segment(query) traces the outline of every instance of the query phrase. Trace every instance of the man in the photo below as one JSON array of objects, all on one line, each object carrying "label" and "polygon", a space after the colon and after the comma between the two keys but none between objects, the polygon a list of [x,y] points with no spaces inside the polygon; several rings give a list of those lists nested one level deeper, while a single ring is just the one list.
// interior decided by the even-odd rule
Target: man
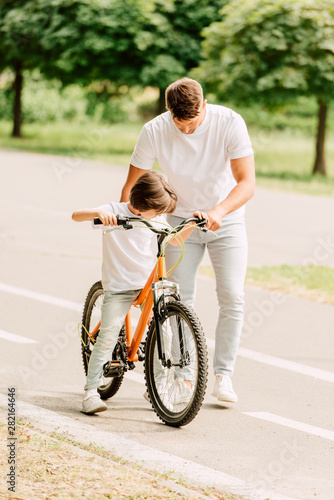
[{"label": "man", "polygon": [[[158,116],[143,127],[133,153],[127,179],[122,191],[121,201],[127,201],[131,187],[142,174],[151,169],[157,159],[171,186],[178,196],[178,202],[174,214],[168,218],[170,225],[175,226],[198,210],[206,213],[207,225],[216,234],[194,231],[185,243],[186,251],[181,263],[169,278],[179,283],[182,301],[194,306],[196,275],[206,247],[215,272],[219,314],[215,337],[214,369],[215,381],[212,395],[220,401],[237,403],[237,396],[233,389],[231,378],[233,371],[243,323],[244,293],[244,283],[247,264],[247,239],[244,218],[245,203],[254,195],[255,175],[253,151],[246,126],[241,116],[226,107],[208,104],[203,98],[202,86],[196,81],[185,77],[169,85],[166,91],[166,107],[168,111]],[[166,250],[167,269],[172,267],[179,257],[179,249],[169,245]]]}]

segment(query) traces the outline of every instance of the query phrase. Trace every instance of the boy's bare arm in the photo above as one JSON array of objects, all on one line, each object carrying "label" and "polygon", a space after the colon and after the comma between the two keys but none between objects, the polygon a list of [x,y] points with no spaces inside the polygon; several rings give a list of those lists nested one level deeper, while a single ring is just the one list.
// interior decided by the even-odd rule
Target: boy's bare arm
[{"label": "boy's bare arm", "polygon": [[182,230],[181,230],[176,234],[172,236],[170,240],[169,241],[170,244],[174,246],[181,246],[184,241],[189,237],[193,230],[195,226],[195,222],[187,224]]},{"label": "boy's bare arm", "polygon": [[117,225],[117,220],[115,214],[105,210],[97,209],[83,209],[74,211],[72,215],[72,219],[77,222],[90,221],[94,220],[94,218],[99,218],[102,222],[104,226],[112,226]]},{"label": "boy's bare arm", "polygon": [[[169,240],[169,243],[174,246],[181,246],[184,241],[190,236],[192,232],[195,228],[196,224],[195,222],[190,222],[180,231]],[[203,212],[198,211],[193,214],[194,217],[198,217],[202,220],[207,219],[207,215]]]}]

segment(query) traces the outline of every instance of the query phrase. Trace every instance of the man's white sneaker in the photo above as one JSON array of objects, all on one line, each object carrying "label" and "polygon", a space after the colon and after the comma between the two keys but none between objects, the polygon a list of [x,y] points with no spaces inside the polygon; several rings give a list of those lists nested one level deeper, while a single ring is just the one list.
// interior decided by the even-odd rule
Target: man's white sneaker
[{"label": "man's white sneaker", "polygon": [[87,414],[93,414],[99,412],[105,411],[108,409],[107,405],[103,402],[97,392],[96,393],[90,394],[85,396],[82,403],[82,408],[81,412]]},{"label": "man's white sneaker", "polygon": [[230,376],[222,374],[217,374],[215,377],[214,387],[213,389],[212,396],[216,397],[219,401],[236,403],[239,399],[233,389],[231,378]]}]

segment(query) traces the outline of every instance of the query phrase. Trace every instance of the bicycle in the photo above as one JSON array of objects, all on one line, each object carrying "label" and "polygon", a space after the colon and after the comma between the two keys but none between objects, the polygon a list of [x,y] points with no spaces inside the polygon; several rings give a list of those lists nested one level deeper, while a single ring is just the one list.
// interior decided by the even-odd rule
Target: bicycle
[{"label": "bicycle", "polygon": [[[148,397],[156,414],[167,425],[177,427],[185,425],[192,421],[197,414],[202,404],[206,390],[208,374],[208,355],[205,337],[200,321],[193,310],[181,302],[178,284],[170,282],[166,278],[164,243],[168,235],[177,233],[190,222],[196,222],[198,229],[205,230],[206,221],[196,218],[185,219],[179,227],[158,229],[143,218],[117,216],[117,225],[129,231],[136,220],[142,222],[152,231],[157,234],[158,247],[157,262],[141,292],[132,305],[142,307],[140,318],[133,336],[131,329],[131,307],[119,332],[118,340],[111,359],[103,367],[103,384],[97,389],[102,399],[107,399],[115,395],[121,386],[126,371],[135,368],[136,361],[144,361],[144,372]],[[83,362],[86,375],[90,356],[99,332],[101,321],[101,307],[103,300],[103,290],[101,281],[97,281],[89,290],[84,307],[81,332]],[[148,329],[147,338],[143,342],[143,337],[153,308],[153,316]],[[94,219],[94,224],[103,223],[98,219]]]}]

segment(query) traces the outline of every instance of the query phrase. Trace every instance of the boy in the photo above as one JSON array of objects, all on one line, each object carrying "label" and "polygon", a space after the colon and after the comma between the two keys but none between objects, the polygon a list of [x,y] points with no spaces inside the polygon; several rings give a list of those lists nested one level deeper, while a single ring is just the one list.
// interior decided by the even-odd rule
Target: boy
[{"label": "boy", "polygon": [[[131,305],[142,289],[156,261],[156,235],[149,230],[136,227],[129,231],[116,231],[103,234],[103,251],[102,282],[105,293],[101,313],[101,326],[100,331],[90,359],[81,412],[89,414],[107,410],[107,406],[101,399],[97,391],[102,382],[103,365],[108,361],[116,344],[120,328]],[[97,217],[101,220],[104,226],[113,226],[117,224],[116,215],[136,216],[167,224],[161,213],[172,213],[176,207],[177,196],[167,183],[163,177],[155,172],[148,172],[140,177],[131,190],[129,202],[119,203],[112,202],[94,209],[84,209],[73,212],[72,219],[77,222],[90,221]],[[187,237],[194,228],[190,228],[185,231]],[[178,245],[176,237],[173,244]]]}]

